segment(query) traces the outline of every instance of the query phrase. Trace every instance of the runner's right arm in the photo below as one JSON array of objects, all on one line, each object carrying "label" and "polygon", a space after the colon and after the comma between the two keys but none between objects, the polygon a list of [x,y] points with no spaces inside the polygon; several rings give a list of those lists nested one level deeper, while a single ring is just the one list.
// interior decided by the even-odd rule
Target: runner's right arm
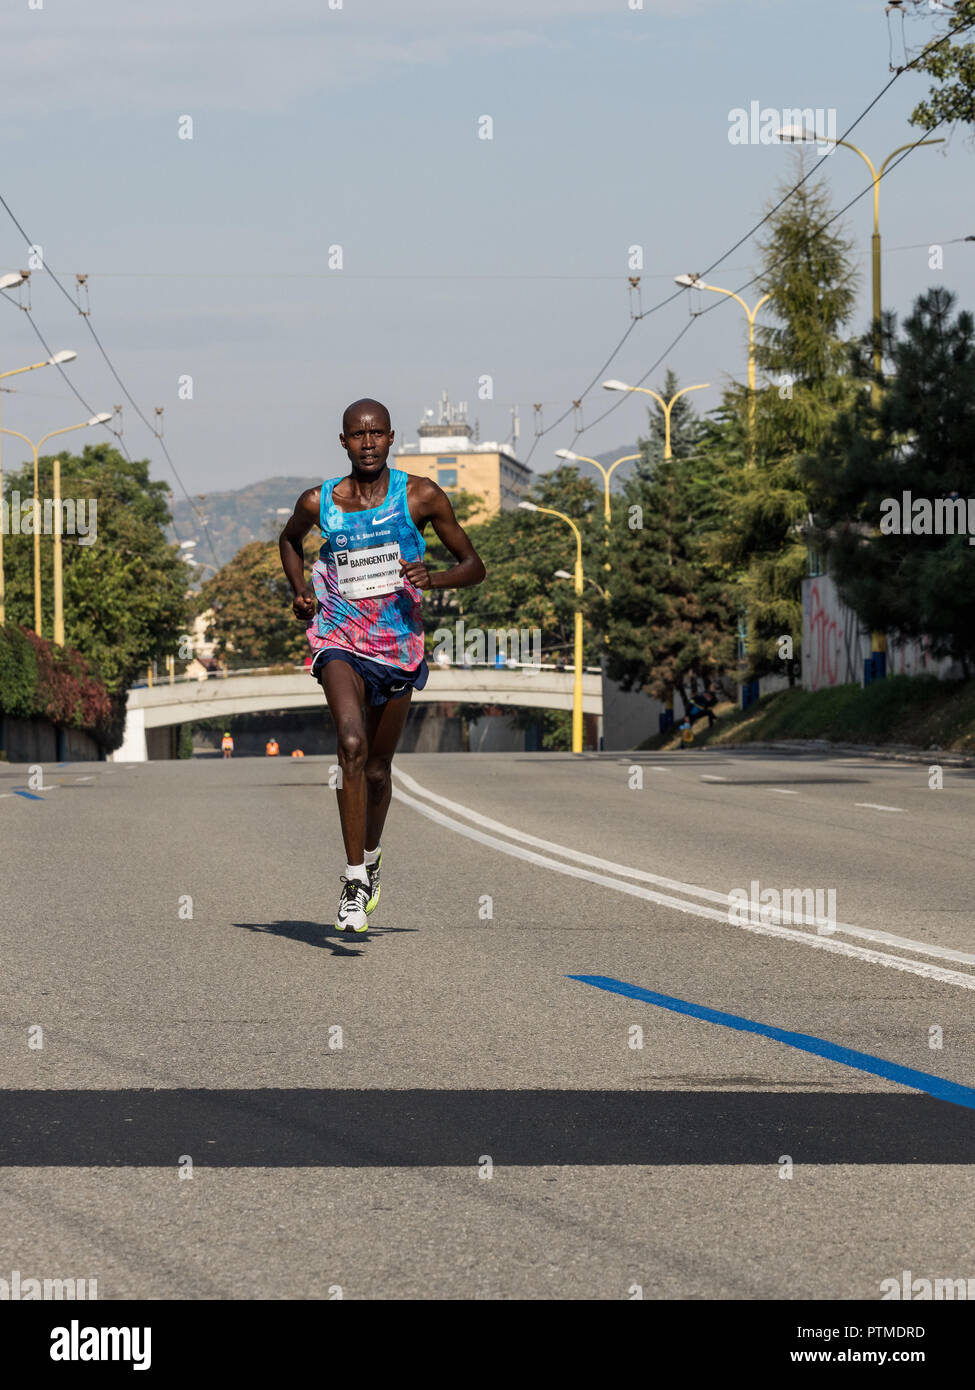
[{"label": "runner's right arm", "polygon": [[291,515],[280,536],[279,547],[283,568],[294,595],[293,610],[298,619],[305,622],[314,617],[317,607],[317,600],[314,589],[305,577],[303,542],[305,536],[319,521],[320,487],[305,490],[299,498]]}]

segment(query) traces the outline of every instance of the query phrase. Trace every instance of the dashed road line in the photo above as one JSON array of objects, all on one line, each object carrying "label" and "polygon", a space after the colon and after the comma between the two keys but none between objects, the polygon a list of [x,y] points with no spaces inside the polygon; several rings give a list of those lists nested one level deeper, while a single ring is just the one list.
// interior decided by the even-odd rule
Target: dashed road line
[{"label": "dashed road line", "polygon": [[[975,954],[900,937],[886,932],[837,922],[828,936],[780,925],[782,913],[771,911],[772,922],[730,920],[728,895],[608,861],[512,828],[456,802],[429,791],[394,766],[392,775],[402,784],[453,814],[446,815],[394,785],[393,795],[429,819],[458,834],[522,860],[579,879],[757,934],[791,940],[819,949],[975,990],[975,974],[969,974],[835,940],[837,932],[885,946],[891,946],[969,966],[975,965]],[[664,894],[577,865],[590,865],[616,874],[671,888],[722,905],[712,907]],[[521,847],[524,843],[573,859],[571,865]],[[507,841],[473,827],[479,825],[508,837]],[[802,917],[804,925],[818,926],[815,917]],[[457,815],[474,823],[470,826],[459,823]]]}]

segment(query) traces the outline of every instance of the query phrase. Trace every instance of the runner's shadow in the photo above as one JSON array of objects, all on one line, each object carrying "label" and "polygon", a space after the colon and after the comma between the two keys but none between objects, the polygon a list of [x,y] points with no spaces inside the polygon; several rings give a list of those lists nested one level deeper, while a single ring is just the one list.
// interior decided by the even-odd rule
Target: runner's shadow
[{"label": "runner's shadow", "polygon": [[417,930],[410,928],[380,927],[370,926],[368,932],[362,934],[340,931],[332,924],[293,920],[284,920],[276,922],[256,923],[234,923],[236,927],[258,933],[280,936],[312,947],[329,949],[336,957],[358,957],[365,953],[360,949],[353,949],[347,942],[365,943],[372,939],[396,932],[411,932]]}]

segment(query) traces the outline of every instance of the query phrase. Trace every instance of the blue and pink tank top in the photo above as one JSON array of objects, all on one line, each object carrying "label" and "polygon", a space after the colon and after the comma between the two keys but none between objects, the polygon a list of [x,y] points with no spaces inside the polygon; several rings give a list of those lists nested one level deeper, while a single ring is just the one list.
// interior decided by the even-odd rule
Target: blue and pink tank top
[{"label": "blue and pink tank top", "polygon": [[413,671],[425,657],[420,591],[402,576],[398,560],[421,560],[425,552],[425,540],[411,518],[407,501],[407,472],[390,468],[387,495],[376,507],[345,513],[333,502],[332,493],[341,476],[321,483],[320,524],[323,545],[312,569],[312,582],[318,601],[318,612],[306,631],[312,649],[340,648],[382,664]]}]

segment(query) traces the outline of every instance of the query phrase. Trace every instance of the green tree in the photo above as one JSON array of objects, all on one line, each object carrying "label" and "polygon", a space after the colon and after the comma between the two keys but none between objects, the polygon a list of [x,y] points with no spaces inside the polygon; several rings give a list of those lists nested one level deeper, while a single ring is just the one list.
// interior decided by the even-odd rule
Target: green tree
[{"label": "green tree", "polygon": [[[726,431],[731,447],[725,458],[738,477],[728,495],[727,519],[719,552],[738,572],[739,608],[747,622],[747,656],[750,675],[782,671],[779,639],[790,636],[795,654],[801,651],[801,582],[807,571],[807,547],[802,533],[810,506],[798,465],[801,456],[815,448],[855,389],[846,370],[849,348],[841,332],[855,307],[856,275],[850,256],[851,244],[836,226],[823,229],[832,212],[827,191],[806,182],[771,216],[766,239],[760,244],[763,266],[759,281],[760,292],[772,295],[765,312],[775,321],[756,330],[755,364],[771,379],[765,389],[756,392],[754,467],[740,448],[748,432],[748,391],[736,384],[725,395],[726,422],[737,416],[738,428]],[[785,668],[792,684],[798,671],[798,657]],[[720,449],[720,433],[710,441]]]},{"label": "green tree", "polygon": [[[939,84],[930,89],[927,100],[920,102],[910,116],[911,123],[927,133],[943,122],[961,122],[975,127],[975,44],[970,37],[975,23],[975,0],[956,0],[947,14],[938,17],[943,21],[938,34],[933,35],[914,66],[916,70],[927,74]],[[963,41],[945,38],[954,30]]]},{"label": "green tree", "polygon": [[[151,661],[175,652],[186,623],[186,597],[190,574],[176,547],[167,542],[164,531],[170,520],[167,484],[150,480],[148,460],[129,461],[109,443],[86,446],[80,456],[61,452],[61,494],[64,499],[79,499],[95,507],[95,542],[82,545],[80,536],[62,536],[65,638],[67,647],[76,649],[93,666],[113,697],[119,698]],[[9,535],[4,544],[8,622],[33,627],[33,536]],[[45,634],[53,632],[52,537],[42,535],[42,621]],[[33,496],[33,461],[18,472],[5,473],[5,492]],[[39,460],[40,498],[52,498],[52,455]]]},{"label": "green tree", "polygon": [[[486,567],[486,579],[474,588],[457,591],[457,612],[468,630],[475,626],[485,629],[541,628],[543,652],[547,660],[557,651],[572,661],[575,602],[573,583],[555,577],[556,569],[574,573],[577,545],[571,529],[560,518],[513,509],[501,511],[468,531]],[[580,477],[577,467],[566,465],[536,479],[529,501],[563,512],[579,526],[583,542],[583,571],[588,576],[603,584],[604,543],[602,491],[591,479]],[[584,662],[596,660],[601,647],[601,632],[593,632],[587,621],[584,627]],[[587,583],[582,603],[585,618],[590,620],[597,590]]]},{"label": "green tree", "polygon": [[[609,599],[599,613],[608,629],[607,672],[626,689],[638,688],[669,705],[675,690],[688,705],[690,681],[719,677],[733,659],[734,610],[729,566],[714,553],[713,543],[725,509],[721,456],[692,454],[652,463],[653,436],[640,442],[648,462],[627,478],[614,523],[614,562]],[[688,435],[692,438],[702,432],[688,421]]]},{"label": "green tree", "polygon": [[923,525],[925,509],[934,517],[938,501],[945,505],[975,497],[975,322],[967,310],[953,317],[954,296],[941,287],[919,296],[899,338],[892,315],[885,318],[886,349],[895,370],[876,408],[865,388],[871,376],[870,362],[862,352],[854,358],[861,389],[816,451],[802,464],[814,500],[817,544],[826,554],[840,594],[867,626],[909,638],[929,637],[934,654],[958,659],[967,677],[975,663],[975,555],[968,535],[902,534],[887,525],[885,499],[901,502],[906,491],[921,504],[918,524]]},{"label": "green tree", "polygon": [[[310,651],[306,635],[307,624],[298,621],[293,614],[291,589],[282,568],[277,540],[252,541],[241,548],[231,561],[203,584],[196,599],[197,613],[213,612],[208,624],[208,636],[216,640],[216,650],[233,667],[245,667],[300,663]],[[304,553],[308,578],[319,550],[318,537],[311,534],[305,538]]]}]

